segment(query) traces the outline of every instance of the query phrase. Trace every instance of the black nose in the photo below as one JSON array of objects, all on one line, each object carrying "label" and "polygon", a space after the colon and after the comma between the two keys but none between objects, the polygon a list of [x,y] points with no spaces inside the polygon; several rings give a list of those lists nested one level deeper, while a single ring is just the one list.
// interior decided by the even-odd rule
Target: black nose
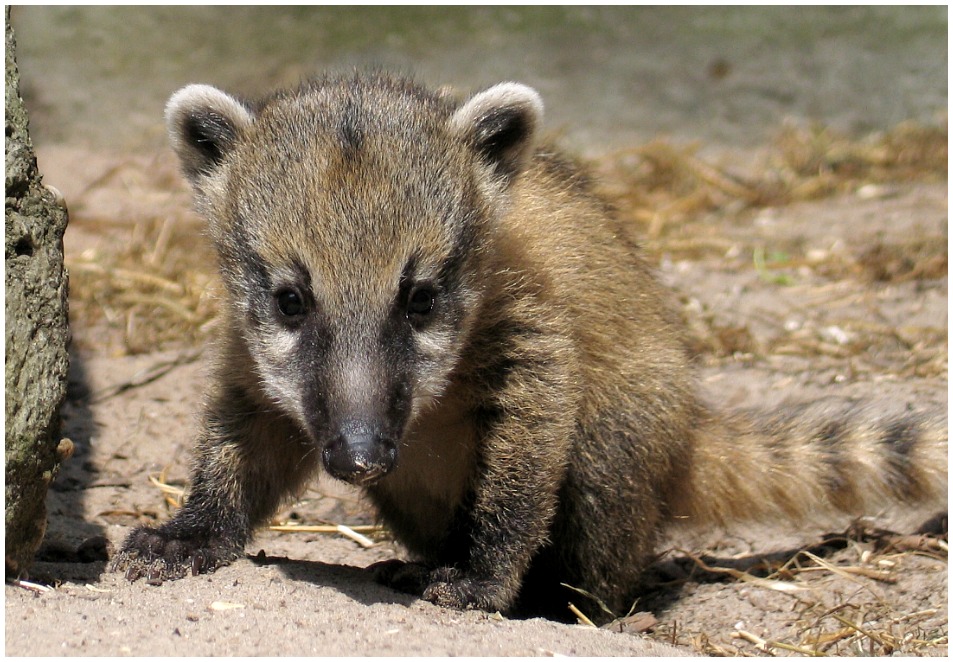
[{"label": "black nose", "polygon": [[397,445],[395,441],[377,431],[362,425],[347,427],[329,444],[322,450],[322,457],[325,468],[334,478],[357,485],[368,485],[385,475],[395,467],[397,458]]}]

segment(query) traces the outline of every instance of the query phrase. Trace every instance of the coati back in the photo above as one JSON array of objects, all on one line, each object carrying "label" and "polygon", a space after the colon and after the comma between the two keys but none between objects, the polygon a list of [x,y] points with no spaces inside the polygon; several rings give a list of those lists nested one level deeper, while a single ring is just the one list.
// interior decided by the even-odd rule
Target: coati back
[{"label": "coati back", "polygon": [[174,94],[166,110],[171,138],[218,252],[227,295],[188,501],[169,523],[132,532],[114,564],[130,577],[173,578],[211,570],[238,557],[257,526],[319,469],[365,489],[386,524],[419,561],[377,567],[380,580],[445,606],[535,613],[565,602],[560,583],[583,589],[620,614],[629,607],[660,530],[673,521],[703,523],[753,517],[804,517],[817,507],[856,513],[892,501],[946,503],[946,413],[873,416],[862,410],[796,409],[776,415],[714,414],[698,398],[681,322],[624,225],[617,221],[577,166],[536,140],[543,106],[535,91],[515,83],[501,83],[461,103],[399,78],[358,75],[318,80],[250,105],[208,86],[192,85]]}]

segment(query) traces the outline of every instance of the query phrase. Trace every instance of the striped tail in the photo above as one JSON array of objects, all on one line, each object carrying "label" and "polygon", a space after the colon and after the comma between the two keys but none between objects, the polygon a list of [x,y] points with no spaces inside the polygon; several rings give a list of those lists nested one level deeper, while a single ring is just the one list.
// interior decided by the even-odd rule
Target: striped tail
[{"label": "striped tail", "polygon": [[773,415],[739,412],[723,417],[711,416],[698,435],[684,490],[672,508],[676,524],[726,524],[733,521],[786,519],[800,521],[821,518],[838,512],[853,515],[873,514],[887,506],[901,504],[946,507],[948,487],[948,431],[946,411],[889,413],[871,406],[838,408],[822,402],[786,408]]}]

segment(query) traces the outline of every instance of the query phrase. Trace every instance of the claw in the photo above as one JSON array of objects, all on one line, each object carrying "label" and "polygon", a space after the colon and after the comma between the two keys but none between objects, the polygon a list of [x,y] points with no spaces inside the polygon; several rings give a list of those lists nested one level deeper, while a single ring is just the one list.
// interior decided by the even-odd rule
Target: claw
[{"label": "claw", "polygon": [[205,554],[201,550],[197,550],[192,556],[191,571],[192,576],[197,576],[204,571],[207,561]]},{"label": "claw", "polygon": [[153,586],[160,586],[163,584],[162,571],[158,568],[152,568],[148,573],[146,583]]},{"label": "claw", "polygon": [[130,582],[134,582],[142,577],[142,572],[141,568],[134,564],[131,564],[127,569],[125,575],[126,580]]},{"label": "claw", "polygon": [[238,557],[238,552],[216,543],[211,545],[205,536],[189,537],[176,537],[163,531],[142,527],[131,533],[112,566],[116,571],[125,571],[126,580],[132,582],[144,577],[147,584],[158,586],[167,581],[180,579],[190,574],[194,576],[211,572]]}]

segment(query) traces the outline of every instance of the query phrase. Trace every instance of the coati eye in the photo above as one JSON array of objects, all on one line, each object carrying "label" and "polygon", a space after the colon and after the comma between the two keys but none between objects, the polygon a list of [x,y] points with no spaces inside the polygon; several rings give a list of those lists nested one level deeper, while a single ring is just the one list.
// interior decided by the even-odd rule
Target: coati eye
[{"label": "coati eye", "polygon": [[279,312],[286,317],[296,317],[306,314],[306,309],[305,304],[302,298],[296,291],[289,289],[285,289],[279,291],[275,296]]},{"label": "coati eye", "polygon": [[407,302],[407,314],[408,318],[417,317],[417,318],[429,315],[433,310],[435,303],[436,293],[434,289],[428,286],[420,286],[412,291]]}]

